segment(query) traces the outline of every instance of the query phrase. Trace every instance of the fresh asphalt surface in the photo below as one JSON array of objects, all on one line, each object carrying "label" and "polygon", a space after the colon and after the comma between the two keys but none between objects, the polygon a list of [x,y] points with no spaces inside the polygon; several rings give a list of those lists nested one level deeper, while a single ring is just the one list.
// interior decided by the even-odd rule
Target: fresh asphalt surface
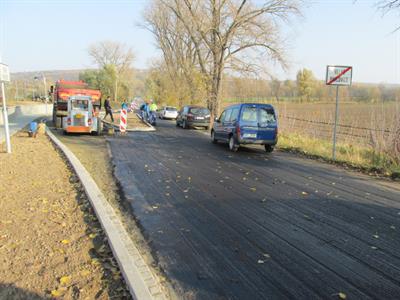
[{"label": "fresh asphalt surface", "polygon": [[190,299],[339,299],[339,293],[345,293],[348,299],[400,299],[400,192],[394,188],[384,187],[372,179],[348,173],[333,166],[278,151],[268,155],[260,148],[242,148],[236,153],[229,152],[227,145],[211,143],[206,131],[177,129],[173,122],[159,121],[156,132],[135,132],[123,137],[109,138],[116,174],[127,202],[130,201],[136,218],[160,266],[175,288],[179,296]]}]

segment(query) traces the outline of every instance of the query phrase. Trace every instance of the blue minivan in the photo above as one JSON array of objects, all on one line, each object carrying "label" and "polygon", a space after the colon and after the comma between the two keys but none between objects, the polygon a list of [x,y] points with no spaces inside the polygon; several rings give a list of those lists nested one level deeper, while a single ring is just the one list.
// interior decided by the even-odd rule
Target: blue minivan
[{"label": "blue minivan", "polygon": [[266,152],[272,152],[278,140],[278,128],[277,119],[274,107],[269,104],[262,104],[244,103],[227,107],[221,114],[220,117],[215,119],[211,133],[211,139],[214,144],[220,141],[228,142],[230,150],[236,152],[240,145],[251,144],[255,144],[264,145]]}]

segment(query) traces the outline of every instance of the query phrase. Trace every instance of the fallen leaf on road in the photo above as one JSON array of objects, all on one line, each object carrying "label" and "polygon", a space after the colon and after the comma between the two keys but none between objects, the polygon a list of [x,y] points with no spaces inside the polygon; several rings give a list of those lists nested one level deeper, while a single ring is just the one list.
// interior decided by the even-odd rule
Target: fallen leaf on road
[{"label": "fallen leaf on road", "polygon": [[60,283],[60,284],[64,285],[68,285],[71,281],[71,276],[64,276],[62,277],[61,277],[59,281]]},{"label": "fallen leaf on road", "polygon": [[341,292],[340,291],[338,295],[340,299],[347,299],[347,297],[345,293]]},{"label": "fallen leaf on road", "polygon": [[270,258],[270,255],[266,253],[264,253],[263,256],[267,258]]},{"label": "fallen leaf on road", "polygon": [[52,296],[55,297],[61,297],[63,295],[63,291],[57,290],[52,290],[51,293]]},{"label": "fallen leaf on road", "polygon": [[394,230],[397,228],[393,225],[391,225],[390,228]]},{"label": "fallen leaf on road", "polygon": [[170,196],[170,193],[165,193],[166,196]]},{"label": "fallen leaf on road", "polygon": [[254,192],[256,191],[256,188],[255,187],[251,187],[250,190]]},{"label": "fallen leaf on road", "polygon": [[95,233],[91,233],[90,235],[89,233],[89,238],[93,239],[98,235]]},{"label": "fallen leaf on road", "polygon": [[380,236],[376,234],[372,236],[375,238],[378,239],[379,237]]},{"label": "fallen leaf on road", "polygon": [[375,250],[379,249],[375,246],[371,246],[371,249]]},{"label": "fallen leaf on road", "polygon": [[63,244],[69,244],[70,242],[70,240],[66,239],[65,239],[60,242]]},{"label": "fallen leaf on road", "polygon": [[301,194],[304,195],[308,195],[308,193],[303,191]]},{"label": "fallen leaf on road", "polygon": [[85,276],[84,277],[89,275],[92,273],[88,270],[84,270],[80,272],[81,276]]},{"label": "fallen leaf on road", "polygon": [[264,264],[264,260],[259,259],[258,262],[258,264]]}]

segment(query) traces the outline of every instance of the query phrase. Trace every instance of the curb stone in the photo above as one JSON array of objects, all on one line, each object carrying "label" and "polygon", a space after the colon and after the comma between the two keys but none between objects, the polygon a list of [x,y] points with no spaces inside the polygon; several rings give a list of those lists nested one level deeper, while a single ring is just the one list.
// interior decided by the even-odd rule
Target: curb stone
[{"label": "curb stone", "polygon": [[93,179],[88,172],[73,153],[56,137],[51,133],[50,129],[46,128],[46,132],[49,137],[55,144],[65,155],[78,176],[82,184],[101,225],[107,236],[109,244],[116,259],[133,299],[141,300],[160,299],[167,299],[162,290],[161,285],[156,277],[148,266],[124,228],[115,212],[102,193]]},{"label": "curb stone", "polygon": [[[156,130],[152,125],[144,123],[149,127],[147,128],[135,127],[131,128],[127,128],[126,132],[139,132],[144,131],[142,132],[156,131]],[[106,124],[115,127],[113,128],[119,130],[119,126],[112,123],[108,121],[104,120],[101,121]]]}]

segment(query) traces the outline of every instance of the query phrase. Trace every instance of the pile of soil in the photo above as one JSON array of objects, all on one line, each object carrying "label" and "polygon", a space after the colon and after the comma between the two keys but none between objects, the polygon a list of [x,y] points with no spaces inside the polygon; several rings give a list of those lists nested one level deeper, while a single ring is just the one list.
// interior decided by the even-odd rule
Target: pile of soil
[{"label": "pile of soil", "polygon": [[[77,177],[66,164],[63,158],[46,136],[40,135],[36,138],[29,138],[26,133],[19,133],[12,138],[13,154],[0,153],[0,299],[44,299],[61,297],[67,299],[131,299],[126,286],[100,226]],[[5,149],[2,144],[0,149]]]}]

